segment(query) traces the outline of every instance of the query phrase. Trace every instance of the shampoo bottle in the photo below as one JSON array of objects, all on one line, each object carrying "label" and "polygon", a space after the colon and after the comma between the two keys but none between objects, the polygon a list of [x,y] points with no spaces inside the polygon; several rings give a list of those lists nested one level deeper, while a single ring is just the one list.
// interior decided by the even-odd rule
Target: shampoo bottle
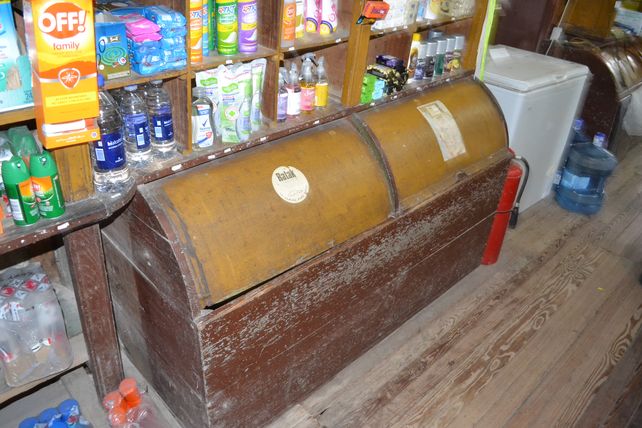
[{"label": "shampoo bottle", "polygon": [[309,58],[306,58],[302,65],[301,76],[302,74],[301,87],[301,111],[308,112],[314,110],[316,80],[312,68],[313,64]]}]

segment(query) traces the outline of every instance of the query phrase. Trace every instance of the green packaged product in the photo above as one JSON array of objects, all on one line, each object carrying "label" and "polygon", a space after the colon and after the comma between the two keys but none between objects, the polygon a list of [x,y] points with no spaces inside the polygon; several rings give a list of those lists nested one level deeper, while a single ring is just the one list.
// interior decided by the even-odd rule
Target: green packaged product
[{"label": "green packaged product", "polygon": [[5,189],[11,208],[12,215],[15,225],[22,226],[33,224],[40,218],[39,214],[36,199],[28,169],[26,165],[20,156],[13,156],[10,160],[2,162],[1,174],[4,183]]},{"label": "green packaged product", "polygon": [[32,155],[30,161],[30,171],[33,188],[38,205],[38,209],[42,217],[49,218],[55,218],[61,216],[65,211],[64,201],[57,168],[55,161],[48,151],[43,151],[43,154]]}]

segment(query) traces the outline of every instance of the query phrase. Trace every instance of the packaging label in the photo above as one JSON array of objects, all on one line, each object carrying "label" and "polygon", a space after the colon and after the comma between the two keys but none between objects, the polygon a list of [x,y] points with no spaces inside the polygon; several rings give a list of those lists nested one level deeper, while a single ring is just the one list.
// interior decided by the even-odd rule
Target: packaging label
[{"label": "packaging label", "polygon": [[145,113],[138,113],[136,114],[132,114],[124,115],[123,119],[128,137],[130,141],[135,141],[138,149],[142,149],[148,147],[152,141],[150,141],[149,126]]},{"label": "packaging label", "polygon": [[102,134],[100,140],[94,142],[94,150],[97,167],[103,170],[111,170],[119,168],[124,165],[126,160],[125,155],[125,146],[123,137],[120,132],[113,132],[115,133]]},{"label": "packaging label", "polygon": [[151,116],[151,123],[152,121],[154,135],[156,140],[161,141],[170,141],[174,138],[172,114],[170,107],[164,107],[156,114]]},{"label": "packaging label", "polygon": [[301,92],[301,99],[300,103],[301,103],[300,109],[306,111],[310,111],[314,109],[315,92],[315,88],[313,87],[310,88],[302,87]]},{"label": "packaging label", "polygon": [[275,191],[280,198],[289,203],[293,204],[297,204],[302,202],[306,199],[310,189],[308,181],[304,174],[296,168],[291,166],[279,166],[272,172],[272,184]]},{"label": "packaging label", "polygon": [[440,148],[444,162],[467,153],[460,130],[454,118],[445,105],[440,101],[433,102],[416,107],[424,117],[433,130]]},{"label": "packaging label", "polygon": [[282,34],[282,39],[285,41],[292,41],[295,39],[296,9],[296,3],[289,3],[284,5],[283,13]]},{"label": "packaging label", "polygon": [[217,34],[218,54],[236,54],[237,52],[238,31],[237,10],[237,2],[231,3],[217,4],[217,11],[216,15],[217,23]]},{"label": "packaging label", "polygon": [[560,185],[568,189],[579,190],[586,190],[589,188],[590,180],[590,176],[579,176],[572,173],[567,170],[564,170],[561,181]]},{"label": "packaging label", "polygon": [[294,116],[300,114],[301,98],[301,91],[297,92],[289,87],[287,90],[288,94],[287,105],[287,115]]}]

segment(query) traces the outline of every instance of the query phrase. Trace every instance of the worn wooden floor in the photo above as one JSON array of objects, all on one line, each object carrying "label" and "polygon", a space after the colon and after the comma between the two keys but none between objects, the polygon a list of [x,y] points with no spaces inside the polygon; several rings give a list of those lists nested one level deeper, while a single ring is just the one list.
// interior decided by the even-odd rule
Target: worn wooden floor
[{"label": "worn wooden floor", "polygon": [[523,214],[517,229],[509,233],[500,261],[497,265],[479,268],[321,388],[277,419],[272,427],[470,427],[593,427],[642,427],[642,286],[639,281],[642,273],[642,144],[638,144],[619,167],[608,184],[608,200],[600,213],[590,218],[565,212],[551,200],[545,200]]}]

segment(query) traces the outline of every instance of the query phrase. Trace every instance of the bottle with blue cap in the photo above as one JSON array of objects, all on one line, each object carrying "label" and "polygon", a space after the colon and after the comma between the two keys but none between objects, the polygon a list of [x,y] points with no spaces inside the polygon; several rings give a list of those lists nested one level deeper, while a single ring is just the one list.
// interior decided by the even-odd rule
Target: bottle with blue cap
[{"label": "bottle with blue cap", "polygon": [[34,428],[38,422],[38,419],[34,417],[30,417],[25,419],[18,425],[18,428]]},{"label": "bottle with blue cap", "polygon": [[56,408],[47,408],[40,413],[37,418],[37,422],[35,426],[36,428],[45,427],[50,427],[54,421],[59,421],[61,416],[59,412]]},{"label": "bottle with blue cap", "polygon": [[81,414],[79,404],[77,400],[73,399],[69,399],[60,403],[58,407],[61,416],[61,420],[65,423],[64,427],[69,428],[71,427],[76,428],[92,428],[92,424],[85,420]]},{"label": "bottle with blue cap", "polygon": [[141,99],[137,92],[138,86],[136,85],[125,86],[125,92],[120,104],[120,111],[123,122],[123,130],[128,161],[135,164],[142,164],[148,162],[151,158],[151,138],[149,126],[147,106],[144,100]]}]

